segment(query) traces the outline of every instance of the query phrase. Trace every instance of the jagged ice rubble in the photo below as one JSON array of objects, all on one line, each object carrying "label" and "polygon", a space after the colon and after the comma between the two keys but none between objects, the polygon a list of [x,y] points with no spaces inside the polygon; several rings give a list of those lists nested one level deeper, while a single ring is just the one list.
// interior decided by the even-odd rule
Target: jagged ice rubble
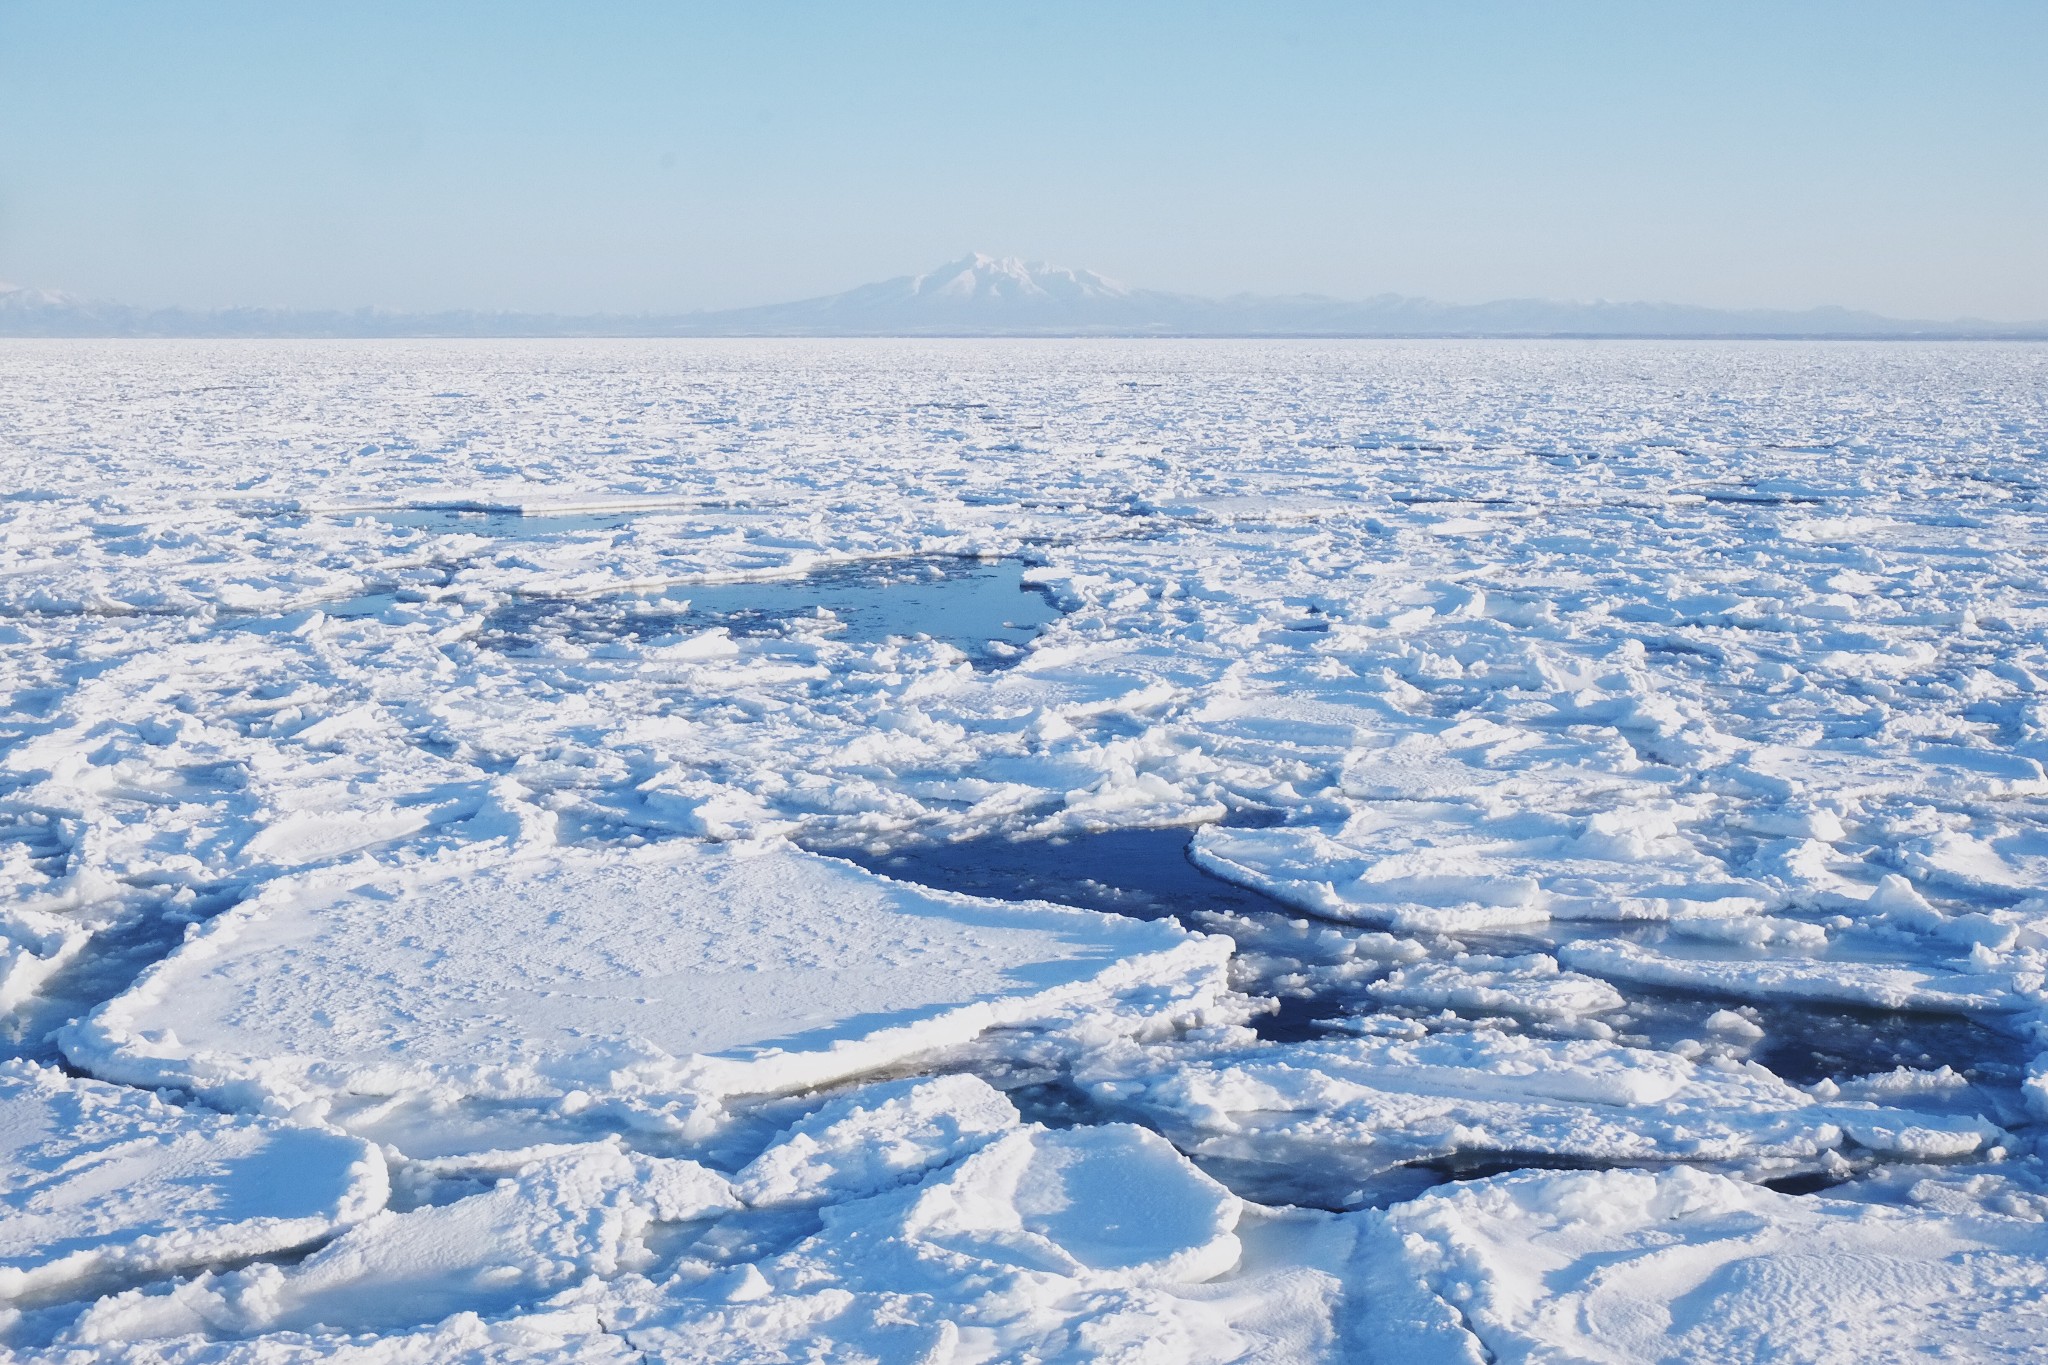
[{"label": "jagged ice rubble", "polygon": [[2032,1360],[2048,1343],[2048,348],[2020,344],[1516,342],[40,342],[0,346],[0,1355],[59,1362],[1299,1362]]}]

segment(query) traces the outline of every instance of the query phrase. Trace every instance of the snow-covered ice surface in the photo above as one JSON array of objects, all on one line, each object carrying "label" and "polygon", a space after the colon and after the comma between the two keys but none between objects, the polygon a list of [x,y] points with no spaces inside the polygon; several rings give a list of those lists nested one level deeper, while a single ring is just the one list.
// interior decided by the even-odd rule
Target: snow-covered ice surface
[{"label": "snow-covered ice surface", "polygon": [[1622,1363],[1769,1360],[2029,1359],[2048,1337],[2048,1231],[2036,1206],[2022,1215],[1875,1207],[1784,1195],[1681,1167],[1673,1171],[1524,1174],[1431,1193],[1377,1217],[1362,1240],[1370,1293],[1384,1306],[1378,1331],[1360,1341],[1363,1359],[1580,1360]]},{"label": "snow-covered ice surface", "polygon": [[370,1144],[316,1128],[179,1108],[150,1093],[71,1077],[31,1062],[0,1063],[0,1138],[6,1153],[4,1212],[0,1212],[0,1297],[15,1305],[130,1279],[159,1278],[173,1271],[313,1244],[380,1209],[390,1188],[381,1152]]},{"label": "snow-covered ice surface", "polygon": [[0,344],[0,1110],[0,1353],[63,1361],[1296,1361],[2037,1359],[2048,1347],[2048,567],[2048,347],[1976,343],[419,342]]}]

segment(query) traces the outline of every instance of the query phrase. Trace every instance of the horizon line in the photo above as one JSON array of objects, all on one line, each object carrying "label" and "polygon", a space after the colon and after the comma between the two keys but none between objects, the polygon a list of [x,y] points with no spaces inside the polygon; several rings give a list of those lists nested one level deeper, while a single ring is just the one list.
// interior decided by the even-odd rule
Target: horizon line
[{"label": "horizon line", "polygon": [[[768,303],[688,310],[578,311],[465,307],[418,309],[366,303],[355,307],[238,304],[220,306],[140,305],[0,281],[0,337],[364,338],[749,337],[995,338],[1380,339],[2048,340],[2048,318],[2005,322],[1970,316],[1942,320],[1895,317],[1842,304],[1738,307],[1641,299],[1555,299],[1520,294],[1464,304],[1387,291],[1357,299],[1315,293],[1198,295],[1130,286],[1092,270],[976,251],[923,271],[864,282],[836,292]],[[1363,318],[1276,317],[1264,325],[1254,317],[1086,317],[1087,308],[1163,309],[1389,309],[1436,313],[1437,321],[1398,316],[1378,324]],[[891,304],[933,309],[979,304],[1012,311],[1065,307],[1070,316],[881,318],[833,317],[834,308]],[[1506,308],[1564,312],[1552,325],[1483,318],[1483,313]],[[981,294],[984,283],[1024,286],[1027,300]],[[966,291],[925,289],[927,282],[948,272],[945,285],[965,281]],[[1040,286],[1043,279],[1083,291],[1060,298]],[[1655,312],[1679,314],[1667,326],[1643,325]],[[1621,314],[1611,326],[1570,313]],[[879,291],[908,284],[907,298],[891,300]]]}]

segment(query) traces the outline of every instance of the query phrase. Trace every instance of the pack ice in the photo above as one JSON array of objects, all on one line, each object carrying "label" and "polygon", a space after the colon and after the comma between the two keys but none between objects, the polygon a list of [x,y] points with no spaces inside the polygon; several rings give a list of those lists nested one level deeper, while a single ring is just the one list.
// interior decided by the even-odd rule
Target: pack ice
[{"label": "pack ice", "polygon": [[0,1355],[51,1361],[1293,1362],[2032,1360],[2047,1352],[2048,892],[2048,349],[1983,343],[5,342],[0,367]]}]

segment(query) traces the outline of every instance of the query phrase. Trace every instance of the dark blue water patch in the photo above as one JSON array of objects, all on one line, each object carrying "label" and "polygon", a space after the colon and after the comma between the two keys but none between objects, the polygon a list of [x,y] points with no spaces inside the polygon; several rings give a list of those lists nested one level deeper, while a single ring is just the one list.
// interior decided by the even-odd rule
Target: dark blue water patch
[{"label": "dark blue water patch", "polygon": [[1765,1033],[1750,1057],[1785,1079],[1804,1086],[1824,1079],[1841,1080],[1904,1068],[1929,1072],[1947,1066],[1980,1088],[2012,1092],[2015,1099],[2034,1049],[2014,1038],[1962,1016],[1789,1002],[1751,1002],[1748,1006]]},{"label": "dark blue water patch", "polygon": [[670,587],[656,592],[590,598],[526,597],[494,612],[486,620],[480,642],[510,652],[529,650],[551,638],[585,644],[624,640],[638,642],[722,627],[741,637],[821,633],[852,644],[878,644],[894,637],[927,637],[959,647],[979,669],[1015,663],[1042,628],[1062,614],[1046,590],[1023,580],[1026,567],[1021,561],[918,557],[839,567],[794,578]]},{"label": "dark blue water patch", "polygon": [[[815,847],[901,881],[993,899],[1050,901],[1145,919],[1176,916],[1190,927],[1230,934],[1239,943],[1240,988],[1275,1002],[1252,1026],[1268,1042],[1295,1042],[1328,1036],[1332,1022],[1367,1012],[1410,1018],[1427,1028],[1440,1024],[1438,1008],[1386,1003],[1369,992],[1370,976],[1319,972],[1328,951],[1316,941],[1337,926],[1305,919],[1297,908],[1206,872],[1188,857],[1193,830],[1171,827],[1097,832],[1050,839],[983,838],[878,849]],[[1706,1027],[1706,1018],[1738,1001],[1624,982],[1613,983],[1626,1002],[1621,1009],[1595,1016],[1625,1045],[1664,1049],[1702,1040],[1737,1049],[1795,1085],[1847,1080],[1904,1068],[1928,1072],[1947,1066],[1970,1083],[1952,1104],[2006,1123],[2022,1117],[2018,1088],[2032,1052],[2021,1040],[1964,1017],[1791,1000],[1740,1003],[1765,1036],[1751,1043],[1720,1037]],[[1657,924],[1595,925],[1534,924],[1521,931],[1415,938],[1435,958],[1468,952],[1500,957],[1549,953],[1571,938],[1606,938],[1653,942],[1668,931]],[[1272,822],[1269,812],[1234,816],[1233,823]],[[1542,1036],[1546,1025],[1501,1020]],[[1467,1008],[1462,1018],[1497,1018]]]},{"label": "dark blue water patch", "polygon": [[1188,856],[1193,830],[1183,827],[1113,830],[1063,837],[1018,840],[992,836],[949,843],[914,844],[879,853],[864,849],[817,848],[885,875],[938,889],[1004,900],[1048,900],[1147,920],[1208,914],[1293,916],[1295,912],[1261,893],[1217,877],[1198,867]]},{"label": "dark blue water patch", "polygon": [[[1555,1153],[1488,1150],[1464,1151],[1418,1160],[1393,1160],[1394,1152],[1372,1144],[1353,1146],[1290,1142],[1277,1145],[1271,1154],[1226,1155],[1199,1151],[1189,1154],[1192,1163],[1242,1197],[1270,1205],[1290,1205],[1339,1212],[1385,1207],[1412,1199],[1433,1188],[1527,1170],[1566,1171],[1611,1169],[1620,1164]],[[1635,1168],[1658,1168],[1672,1163],[1628,1163]]]},{"label": "dark blue water patch", "polygon": [[1334,999],[1325,993],[1274,995],[1275,1008],[1254,1023],[1255,1032],[1264,1040],[1277,1043],[1302,1042],[1326,1036],[1331,1022],[1344,1016],[1352,1005],[1362,1003],[1360,999],[1349,997]]},{"label": "dark blue water patch", "polygon": [[1796,1196],[1818,1194],[1846,1183],[1847,1177],[1823,1171],[1806,1171],[1760,1181],[1764,1187],[1778,1193]]},{"label": "dark blue water patch", "polygon": [[[52,974],[33,995],[11,1012],[0,1017],[0,1058],[22,1058],[69,1068],[54,1039],[56,1030],[87,1015],[100,1005],[131,988],[142,973],[185,942],[190,916],[146,913],[96,934],[83,952]],[[201,916],[216,912],[239,897],[239,891],[214,896],[198,909]]]},{"label": "dark blue water patch", "polygon": [[[1294,1042],[1327,1036],[1327,1024],[1357,1010],[1368,999],[1363,979],[1306,993],[1291,981],[1302,968],[1312,972],[1328,952],[1311,942],[1332,928],[1257,890],[1212,875],[1189,857],[1194,828],[1179,826],[1101,831],[1053,838],[1019,839],[990,836],[947,843],[921,842],[881,849],[811,844],[812,851],[840,857],[883,875],[935,889],[1002,900],[1043,900],[1148,920],[1174,916],[1190,928],[1227,934],[1239,943],[1239,988],[1272,1002],[1268,1011],[1251,1021],[1255,1032],[1269,1042]],[[1249,807],[1233,812],[1224,823],[1240,827],[1270,826],[1282,819],[1279,812]]]}]

